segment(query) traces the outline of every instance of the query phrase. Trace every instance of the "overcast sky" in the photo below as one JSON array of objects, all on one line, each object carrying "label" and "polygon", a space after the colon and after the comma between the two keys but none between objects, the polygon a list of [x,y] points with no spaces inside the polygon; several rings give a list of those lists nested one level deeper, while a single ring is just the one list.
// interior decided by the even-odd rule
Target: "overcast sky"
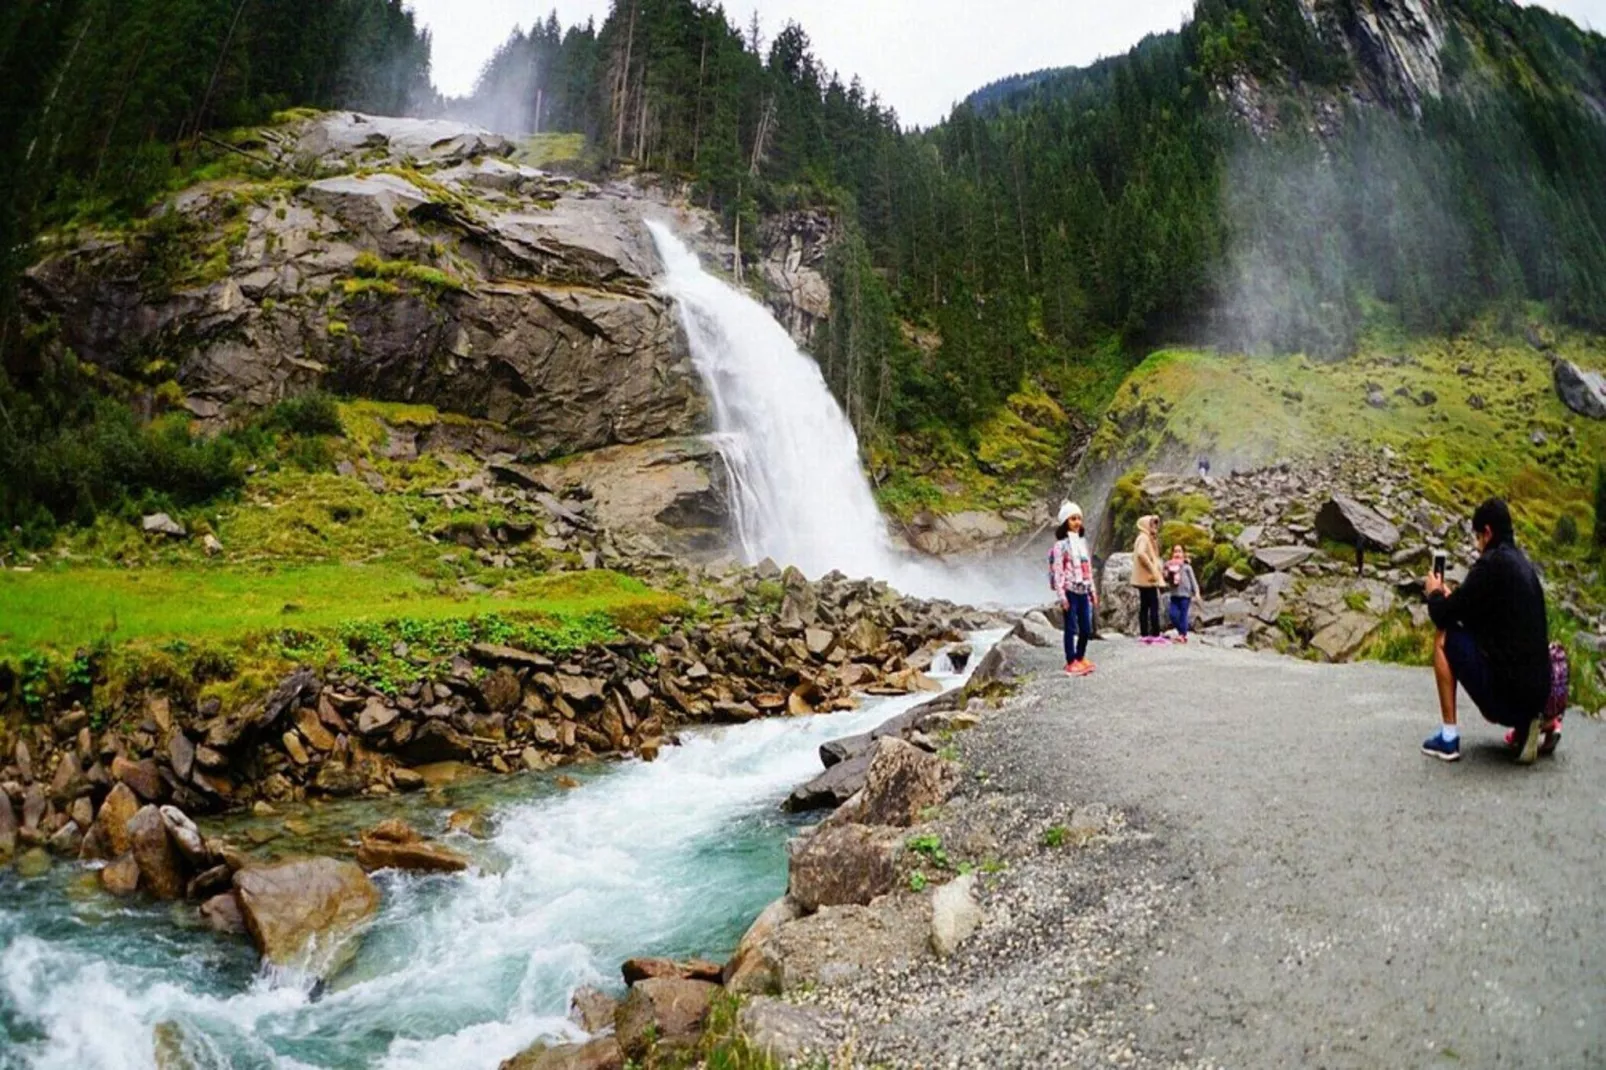
[{"label": "overcast sky", "polygon": [[[847,79],[857,73],[868,89],[896,108],[905,125],[929,126],[945,117],[953,104],[980,86],[1005,76],[1048,67],[1079,65],[1128,49],[1147,33],[1175,29],[1194,6],[1190,0],[883,0],[725,0],[726,14],[744,24],[756,8],[766,39],[790,21],[798,21],[809,34],[817,59]],[[516,25],[528,26],[554,9],[565,27],[594,15],[600,25],[609,7],[609,0],[408,0],[434,37],[433,78],[442,93],[461,96],[470,90],[483,63]],[[1606,31],[1606,0],[1555,0],[1546,4],[1585,25]]]}]

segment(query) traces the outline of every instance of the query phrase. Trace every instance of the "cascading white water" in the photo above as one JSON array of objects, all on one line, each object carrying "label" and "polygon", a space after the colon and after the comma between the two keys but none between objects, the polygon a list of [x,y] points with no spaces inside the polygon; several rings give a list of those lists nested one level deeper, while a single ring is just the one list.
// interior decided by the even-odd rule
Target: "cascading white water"
[{"label": "cascading white water", "polygon": [[744,555],[753,563],[767,556],[816,577],[836,568],[850,575],[889,578],[906,565],[891,552],[882,518],[860,465],[856,434],[826,384],[817,364],[798,349],[785,329],[755,300],[703,270],[695,254],[661,223],[648,222],[666,269],[661,288],[676,302],[696,364],[711,398],[720,448],[731,472],[735,527]]}]

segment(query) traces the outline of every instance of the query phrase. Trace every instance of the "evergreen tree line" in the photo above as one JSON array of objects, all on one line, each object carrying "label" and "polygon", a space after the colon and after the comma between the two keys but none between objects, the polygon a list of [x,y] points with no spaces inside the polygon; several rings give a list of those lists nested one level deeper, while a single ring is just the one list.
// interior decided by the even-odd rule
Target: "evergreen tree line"
[{"label": "evergreen tree line", "polygon": [[277,110],[295,106],[348,107],[400,115],[433,92],[428,82],[430,39],[399,0],[16,0],[0,12],[0,207],[0,352],[9,367],[17,347],[14,280],[30,254],[28,242],[40,229],[76,216],[138,213],[186,167],[190,152],[213,130],[264,120]]},{"label": "evergreen tree line", "polygon": [[[1456,24],[1443,54],[1447,85],[1420,110],[1353,107],[1325,139],[1309,135],[1308,92],[1337,91],[1359,76],[1338,40],[1364,15],[1362,0],[1318,0],[1314,24],[1293,0],[1199,0],[1191,24],[1087,69],[1038,72],[985,87],[931,131],[903,131],[893,110],[818,63],[804,29],[790,24],[766,42],[760,25],[734,26],[719,5],[691,0],[616,0],[604,23],[562,30],[554,17],[510,38],[485,69],[475,93],[457,111],[520,130],[580,130],[609,158],[689,180],[751,255],[757,215],[820,202],[837,207],[845,237],[828,264],[838,308],[814,343],[823,369],[861,432],[975,424],[1021,384],[1114,340],[1136,354],[1161,341],[1202,341],[1340,355],[1354,347],[1369,301],[1387,302],[1413,331],[1453,331],[1492,305],[1520,315],[1522,301],[1543,300],[1565,321],[1606,330],[1606,128],[1584,98],[1606,99],[1606,41],[1550,13],[1500,0],[1445,0]],[[1217,90],[1249,78],[1281,100],[1280,135],[1257,139],[1230,119]],[[921,348],[910,335],[941,339]]]}]

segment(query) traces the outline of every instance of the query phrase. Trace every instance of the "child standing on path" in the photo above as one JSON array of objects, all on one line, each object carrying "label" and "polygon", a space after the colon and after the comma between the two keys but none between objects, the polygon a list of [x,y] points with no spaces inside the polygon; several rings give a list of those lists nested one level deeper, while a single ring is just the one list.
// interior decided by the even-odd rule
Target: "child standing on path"
[{"label": "child standing on path", "polygon": [[1159,590],[1165,582],[1158,546],[1159,518],[1153,514],[1139,518],[1132,570],[1132,585],[1138,589],[1140,598],[1139,621],[1141,641],[1147,644],[1164,643],[1159,623]]},{"label": "child standing on path", "polygon": [[1169,617],[1181,643],[1187,644],[1192,600],[1199,595],[1199,586],[1196,576],[1183,547],[1179,544],[1174,547],[1165,569],[1166,577],[1171,589],[1169,609]]},{"label": "child standing on path", "polygon": [[1091,556],[1082,533],[1083,521],[1082,511],[1076,503],[1066,501],[1060,508],[1057,518],[1059,525],[1049,557],[1050,584],[1064,612],[1064,645],[1066,660],[1065,672],[1070,675],[1085,675],[1095,669],[1086,658],[1086,650],[1092,631],[1092,612],[1097,603],[1097,594],[1094,586]]}]

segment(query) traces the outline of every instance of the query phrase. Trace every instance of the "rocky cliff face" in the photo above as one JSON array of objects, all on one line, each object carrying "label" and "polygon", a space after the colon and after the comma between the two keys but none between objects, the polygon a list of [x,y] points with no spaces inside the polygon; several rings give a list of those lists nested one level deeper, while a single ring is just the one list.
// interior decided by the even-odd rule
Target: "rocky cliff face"
[{"label": "rocky cliff face", "polygon": [[186,191],[132,233],[67,238],[27,276],[27,301],[34,318],[56,318],[63,342],[83,358],[119,374],[150,379],[156,367],[169,369],[195,415],[208,420],[314,387],[385,400],[416,402],[499,422],[527,437],[531,453],[551,456],[699,431],[706,407],[673,310],[650,287],[659,262],[641,218],[649,211],[695,231],[709,222],[624,185],[599,186],[562,178],[516,163],[512,142],[459,124],[336,113],[265,131],[242,149],[278,168],[276,176],[211,181]]},{"label": "rocky cliff face", "polygon": [[759,231],[763,256],[757,267],[763,284],[765,302],[801,347],[812,345],[816,327],[830,316],[831,308],[831,290],[826,274],[825,258],[838,237],[836,221],[830,213],[822,210],[800,210],[765,219]]}]

